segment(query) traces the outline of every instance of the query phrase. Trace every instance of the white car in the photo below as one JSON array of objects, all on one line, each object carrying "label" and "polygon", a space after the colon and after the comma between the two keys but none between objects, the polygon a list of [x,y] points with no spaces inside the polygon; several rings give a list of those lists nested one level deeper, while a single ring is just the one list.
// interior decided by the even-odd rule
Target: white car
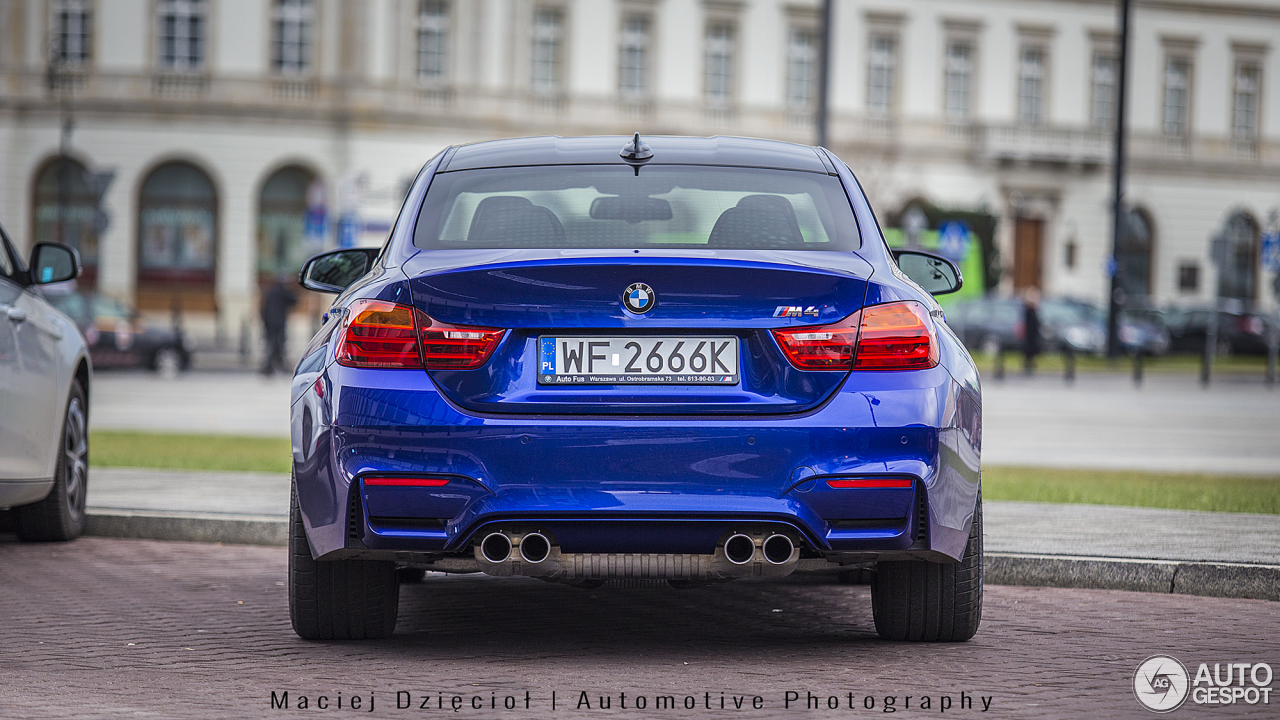
[{"label": "white car", "polygon": [[73,322],[47,302],[39,286],[74,279],[81,272],[77,253],[67,246],[40,242],[33,247],[30,264],[25,266],[7,235],[0,227],[0,509],[10,508],[18,536],[27,541],[64,541],[76,538],[84,529],[88,470],[88,420],[91,364],[84,339]]}]

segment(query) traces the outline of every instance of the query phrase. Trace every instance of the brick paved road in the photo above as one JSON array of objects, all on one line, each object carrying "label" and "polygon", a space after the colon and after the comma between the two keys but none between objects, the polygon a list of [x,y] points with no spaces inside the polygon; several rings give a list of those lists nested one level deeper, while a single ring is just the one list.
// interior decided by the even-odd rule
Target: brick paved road
[{"label": "brick paved road", "polygon": [[[1208,662],[1268,662],[1280,672],[1280,603],[1118,592],[989,586],[980,634],[967,644],[923,646],[880,642],[873,633],[866,586],[737,583],[695,590],[580,590],[537,582],[450,577],[403,588],[399,631],[390,641],[325,645],[301,642],[290,631],[286,603],[284,549],[87,538],[68,545],[24,545],[0,535],[0,718],[115,718],[350,716],[352,695],[360,696],[362,712],[374,693],[374,718],[586,718],[599,715],[650,717],[842,718],[881,715],[886,695],[906,717],[936,716],[946,695],[952,704],[945,717],[1154,717],[1138,706],[1130,691],[1131,675],[1141,659],[1168,652],[1191,667]],[[1182,707],[1173,717],[1280,716],[1280,696],[1270,706]],[[696,703],[697,711],[655,711],[662,695]],[[609,712],[575,710],[582,690],[596,709],[601,694],[613,694]],[[292,712],[269,709],[271,691],[289,691]],[[414,709],[396,710],[396,691],[413,693]],[[806,691],[821,697],[822,710],[803,712]],[[718,709],[722,692],[730,709],[736,696],[745,696],[744,710]],[[972,711],[958,708],[961,691],[976,699]],[[783,707],[789,690],[801,697],[789,710]],[[328,697],[329,710],[313,712],[320,695]],[[990,712],[981,713],[981,696],[992,697]],[[930,712],[917,709],[925,695],[932,699]],[[308,696],[308,711],[295,709],[301,695]],[[499,709],[510,695],[520,709]],[[646,697],[646,711],[634,710],[639,695]],[[824,709],[833,695],[842,709]],[[758,694],[764,708],[747,709]],[[418,708],[428,693],[432,710]],[[448,709],[456,694],[462,708]]]}]

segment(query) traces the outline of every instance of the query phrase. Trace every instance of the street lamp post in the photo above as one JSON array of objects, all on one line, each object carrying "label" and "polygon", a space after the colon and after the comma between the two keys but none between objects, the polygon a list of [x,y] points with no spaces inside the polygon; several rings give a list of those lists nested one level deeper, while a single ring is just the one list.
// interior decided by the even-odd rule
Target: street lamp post
[{"label": "street lamp post", "polygon": [[831,41],[832,0],[823,0],[821,15],[819,70],[818,104],[816,116],[817,145],[825,147],[828,143],[828,130]]},{"label": "street lamp post", "polygon": [[1129,34],[1130,0],[1120,0],[1117,96],[1114,136],[1113,211],[1112,268],[1109,291],[1107,330],[1107,354],[1110,359],[1119,355],[1118,318],[1121,308],[1121,298],[1123,267],[1120,258],[1125,217],[1123,193],[1125,172],[1126,109],[1127,61]]}]

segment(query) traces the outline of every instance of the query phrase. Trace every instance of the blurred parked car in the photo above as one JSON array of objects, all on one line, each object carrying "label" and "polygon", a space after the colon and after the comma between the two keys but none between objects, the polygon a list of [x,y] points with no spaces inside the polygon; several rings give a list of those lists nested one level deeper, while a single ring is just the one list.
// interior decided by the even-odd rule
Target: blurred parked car
[{"label": "blurred parked car", "polygon": [[[1280,331],[1275,318],[1261,313],[1248,311],[1237,307],[1218,310],[1218,351],[1223,353],[1265,355],[1268,351],[1268,339],[1270,335]],[[1172,350],[1180,352],[1203,352],[1213,309],[1209,307],[1168,308],[1160,313],[1170,331]]]},{"label": "blurred parked car", "polygon": [[0,228],[0,510],[11,510],[15,532],[24,540],[59,541],[74,539],[84,530],[88,472],[88,441],[87,424],[91,366],[86,344],[72,321],[47,302],[40,286],[74,279],[80,271],[79,258],[71,247],[41,242],[32,248],[30,268],[24,265],[8,238]]},{"label": "blurred parked car", "polygon": [[106,296],[79,292],[51,293],[47,293],[49,301],[74,320],[86,338],[95,367],[133,367],[144,366],[162,373],[170,374],[189,368],[191,357],[185,336],[176,327],[150,326],[134,311]]},{"label": "blurred parked car", "polygon": [[[947,312],[948,323],[971,350],[991,353],[998,347],[1008,350],[1021,350],[1025,335],[1023,301],[1011,298],[985,298],[975,301],[959,304]],[[1041,346],[1049,351],[1058,351],[1068,348],[1077,353],[1100,354],[1106,351],[1106,312],[1092,303],[1066,298],[1049,298],[1041,301],[1038,310],[1041,323]],[[1132,353],[1136,348],[1149,355],[1161,355],[1169,350],[1169,332],[1158,322],[1127,312],[1121,315],[1118,333],[1121,345],[1125,352]]]}]

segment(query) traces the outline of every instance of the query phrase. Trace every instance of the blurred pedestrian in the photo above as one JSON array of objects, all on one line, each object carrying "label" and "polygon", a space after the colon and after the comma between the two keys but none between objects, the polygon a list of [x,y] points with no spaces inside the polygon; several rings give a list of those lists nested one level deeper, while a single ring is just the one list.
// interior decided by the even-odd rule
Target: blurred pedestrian
[{"label": "blurred pedestrian", "polygon": [[1024,358],[1024,373],[1029,376],[1034,374],[1035,357],[1040,353],[1041,328],[1038,310],[1040,299],[1040,294],[1037,288],[1031,287],[1026,290],[1024,294],[1023,326],[1024,332],[1023,350]]},{"label": "blurred pedestrian", "polygon": [[289,276],[283,275],[276,279],[264,296],[261,309],[261,317],[264,330],[266,349],[265,361],[261,373],[269,376],[276,370],[287,373],[285,362],[288,315],[298,301],[289,286]]}]

